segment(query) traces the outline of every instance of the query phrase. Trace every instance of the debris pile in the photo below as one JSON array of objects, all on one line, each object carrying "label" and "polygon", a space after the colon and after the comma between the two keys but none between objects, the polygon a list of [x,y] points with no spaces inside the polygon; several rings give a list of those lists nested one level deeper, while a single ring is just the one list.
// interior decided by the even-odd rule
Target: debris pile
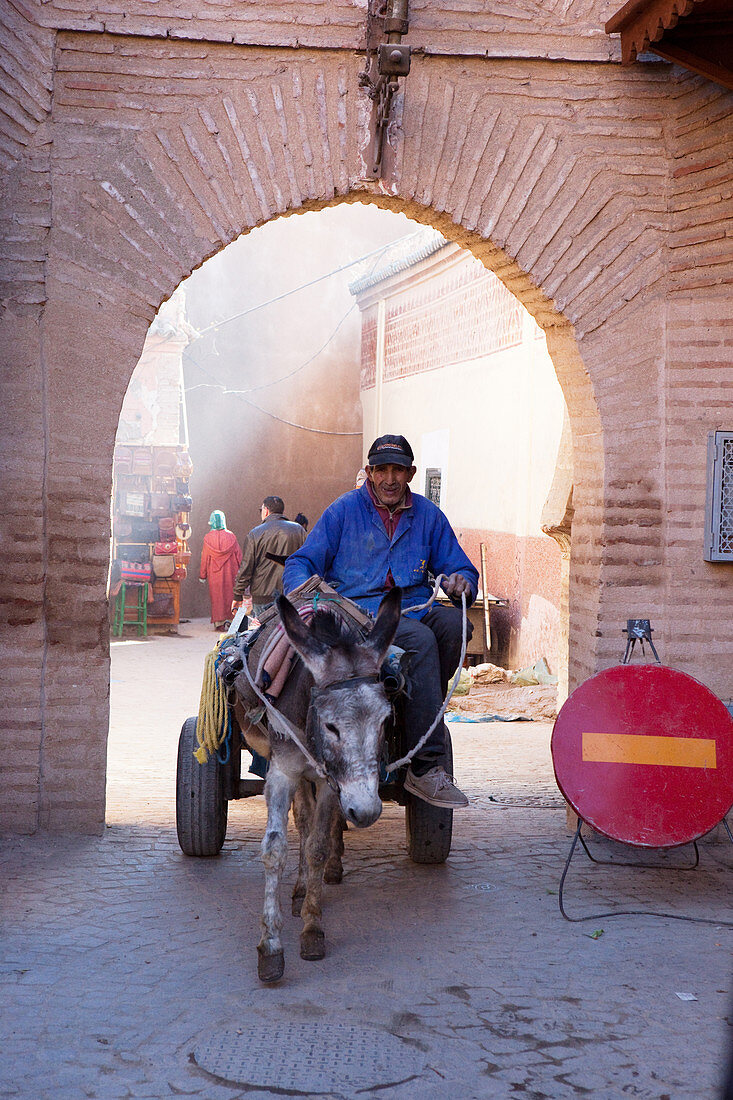
[{"label": "debris pile", "polygon": [[460,679],[448,708],[449,713],[471,717],[477,720],[483,715],[487,721],[492,717],[507,720],[554,720],[557,714],[557,678],[550,671],[546,661],[543,657],[532,666],[515,671],[508,670],[492,664],[486,663],[462,669]]}]

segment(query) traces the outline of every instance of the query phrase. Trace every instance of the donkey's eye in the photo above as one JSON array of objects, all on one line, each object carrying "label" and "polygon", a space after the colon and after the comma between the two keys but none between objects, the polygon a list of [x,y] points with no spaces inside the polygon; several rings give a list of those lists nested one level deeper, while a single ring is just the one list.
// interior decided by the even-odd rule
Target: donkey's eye
[{"label": "donkey's eye", "polygon": [[327,722],[325,724],[325,728],[336,737],[340,739],[340,734],[339,730],[333,723]]}]

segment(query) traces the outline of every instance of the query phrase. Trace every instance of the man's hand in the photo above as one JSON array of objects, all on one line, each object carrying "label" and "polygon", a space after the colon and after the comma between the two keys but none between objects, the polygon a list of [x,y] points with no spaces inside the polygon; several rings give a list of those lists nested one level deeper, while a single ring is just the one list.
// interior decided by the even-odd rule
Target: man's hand
[{"label": "man's hand", "polygon": [[446,595],[452,598],[460,599],[461,595],[465,593],[467,600],[470,599],[472,592],[470,583],[464,576],[459,573],[453,573],[446,579],[441,582],[441,586]]},{"label": "man's hand", "polygon": [[234,599],[232,602],[230,611],[233,616],[242,605],[243,601]]}]

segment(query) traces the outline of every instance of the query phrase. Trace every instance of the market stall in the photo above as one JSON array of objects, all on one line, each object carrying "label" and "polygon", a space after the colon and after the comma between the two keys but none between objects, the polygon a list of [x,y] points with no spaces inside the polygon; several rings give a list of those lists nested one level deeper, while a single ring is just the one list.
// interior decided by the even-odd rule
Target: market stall
[{"label": "market stall", "polygon": [[188,546],[192,501],[188,491],[192,465],[185,447],[119,445],[115,448],[114,467],[110,599],[114,600],[113,633],[120,636],[125,626],[135,628],[139,634],[146,634],[150,627],[177,628],[180,616],[180,583],[186,576],[191,556]]}]

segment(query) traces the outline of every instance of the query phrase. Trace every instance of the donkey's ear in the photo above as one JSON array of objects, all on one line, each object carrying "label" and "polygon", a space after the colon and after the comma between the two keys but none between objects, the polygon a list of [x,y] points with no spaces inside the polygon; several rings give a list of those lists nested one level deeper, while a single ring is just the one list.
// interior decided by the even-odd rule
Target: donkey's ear
[{"label": "donkey's ear", "polygon": [[401,609],[402,589],[394,586],[383,598],[379,607],[375,624],[365,644],[376,652],[380,665],[384,659],[397,631],[399,625]]},{"label": "donkey's ear", "polygon": [[328,650],[325,644],[315,639],[303,621],[293,605],[285,596],[277,596],[276,605],[285,632],[289,640],[310,670],[315,673],[319,672],[322,659]]}]

